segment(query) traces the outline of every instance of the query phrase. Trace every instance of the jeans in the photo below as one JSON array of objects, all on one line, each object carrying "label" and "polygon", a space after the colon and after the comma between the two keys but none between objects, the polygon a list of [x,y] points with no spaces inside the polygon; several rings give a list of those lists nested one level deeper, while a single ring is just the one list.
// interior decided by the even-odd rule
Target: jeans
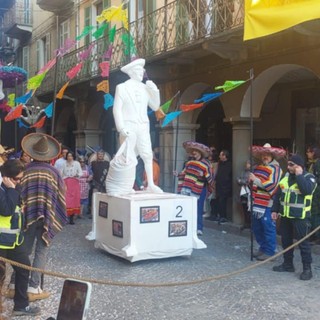
[{"label": "jeans", "polygon": [[[13,266],[13,268],[16,274],[15,277],[15,285],[14,306],[14,310],[26,308],[29,304],[27,293],[28,284],[29,276],[29,271],[19,267]],[[25,265],[30,266],[30,262],[27,247],[24,241],[21,246],[17,246],[13,249],[0,249],[0,256],[1,256]],[[1,290],[3,283],[5,276],[5,264],[2,262],[0,262],[0,274]]]},{"label": "jeans", "polygon": [[207,188],[205,187],[204,187],[201,192],[200,197],[197,201],[197,230],[203,230],[203,213],[204,203],[205,201]]},{"label": "jeans", "polygon": [[[25,236],[24,243],[26,247],[26,251],[29,256],[31,255],[34,243],[35,243],[35,249],[33,262],[31,267],[42,269],[46,268],[45,267],[48,250],[48,247],[42,239],[42,235],[44,231],[43,224],[43,219],[40,219],[29,226],[29,227],[24,236]],[[29,281],[29,286],[34,288],[38,288],[41,284],[41,273],[32,271]],[[15,275],[13,272],[10,283],[15,283]]]},{"label": "jeans", "polygon": [[256,240],[260,247],[260,251],[266,254],[271,256],[275,254],[276,246],[276,223],[271,218],[271,208],[266,208],[264,215],[258,220],[253,214],[252,218],[253,232],[255,236]]}]

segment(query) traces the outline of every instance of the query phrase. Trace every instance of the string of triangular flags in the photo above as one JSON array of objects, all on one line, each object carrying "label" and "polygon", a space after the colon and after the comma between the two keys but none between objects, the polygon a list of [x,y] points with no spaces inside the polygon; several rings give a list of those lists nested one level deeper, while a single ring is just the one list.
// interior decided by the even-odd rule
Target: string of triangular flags
[{"label": "string of triangular flags", "polygon": [[222,95],[240,86],[250,80],[226,80],[222,86],[217,86],[213,89],[218,90],[223,90],[216,92],[203,94],[199,99],[194,100],[194,104],[182,104],[178,103],[178,109],[172,112],[168,112],[173,102],[181,92],[178,92],[169,100],[163,104],[160,108],[163,112],[163,116],[157,117],[158,120],[163,119],[161,126],[162,128],[166,126],[181,115],[184,112],[188,112],[196,109],[203,108],[207,103],[212,101],[218,98]]},{"label": "string of triangular flags", "polygon": [[[4,121],[10,121],[17,119],[20,126],[29,127],[20,119],[23,118],[22,111],[28,109],[25,105],[41,85],[48,71],[55,66],[58,57],[62,57],[73,49],[77,42],[87,35],[91,34],[96,39],[102,37],[109,26],[107,22],[118,21],[122,22],[123,27],[128,30],[128,23],[127,10],[123,8],[129,1],[125,1],[118,7],[113,6],[104,10],[97,18],[100,26],[86,26],[81,33],[75,40],[67,39],[62,47],[55,51],[56,57],[48,62],[36,75],[28,80],[27,85],[28,93],[16,99],[14,95],[8,96],[8,101],[0,106],[0,108],[8,113]],[[109,45],[107,50],[102,56],[102,61],[99,66],[101,70],[101,76],[103,79],[97,86],[97,91],[104,91],[104,109],[107,110],[113,105],[113,98],[109,91],[109,76],[110,62],[112,55],[116,29],[115,24],[108,32],[109,38]],[[62,99],[65,91],[72,80],[80,73],[85,61],[90,57],[91,52],[95,45],[92,44],[84,50],[78,54],[79,63],[66,72],[66,74],[69,80],[62,86],[56,95],[56,99]],[[41,119],[30,127],[40,128],[44,125],[46,118],[51,118],[53,113],[53,102],[40,112],[46,114]],[[122,38],[124,46],[124,53],[127,54],[129,47],[131,50],[131,54],[137,53],[135,47],[131,34],[123,37]]]}]

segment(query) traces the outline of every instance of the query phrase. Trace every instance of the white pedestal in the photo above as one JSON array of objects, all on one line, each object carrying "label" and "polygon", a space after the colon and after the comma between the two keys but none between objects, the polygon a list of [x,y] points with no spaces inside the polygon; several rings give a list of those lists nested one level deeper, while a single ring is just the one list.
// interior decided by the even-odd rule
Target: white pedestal
[{"label": "white pedestal", "polygon": [[206,248],[205,243],[197,238],[197,198],[168,193],[156,194],[138,192],[134,194],[118,197],[112,197],[102,193],[94,193],[93,236],[96,240],[95,247],[100,248],[110,253],[126,259],[132,262],[140,260],[165,258],[170,257],[191,255],[193,249],[199,249]]}]

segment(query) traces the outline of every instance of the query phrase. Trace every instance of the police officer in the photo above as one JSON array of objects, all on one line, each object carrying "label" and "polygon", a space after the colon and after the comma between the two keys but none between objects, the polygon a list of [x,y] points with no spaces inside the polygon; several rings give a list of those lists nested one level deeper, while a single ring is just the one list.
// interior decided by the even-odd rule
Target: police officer
[{"label": "police officer", "polygon": [[[23,244],[23,235],[21,234],[22,220],[21,214],[18,206],[20,194],[16,187],[19,183],[23,175],[24,167],[20,160],[7,160],[0,169],[3,179],[0,188],[0,256],[30,266],[30,261],[25,247]],[[20,267],[12,266],[16,272],[15,283],[16,291],[15,289],[13,316],[24,316],[22,315],[34,316],[40,313],[40,308],[36,307],[30,307],[27,294],[27,290],[29,277],[29,271]],[[1,261],[0,264],[0,289],[2,288],[5,277],[5,263]]]},{"label": "police officer", "polygon": [[[287,248],[293,244],[293,235],[299,240],[306,236],[310,230],[310,221],[311,211],[312,195],[316,187],[316,181],[314,175],[306,171],[304,167],[304,160],[299,154],[294,154],[289,157],[287,167],[288,171],[284,177],[280,182],[278,191],[275,197],[272,209],[272,218],[276,219],[279,213],[281,217],[280,228],[283,249]],[[311,247],[308,239],[299,244],[300,252],[303,265],[303,271],[300,275],[300,280],[310,280],[312,277],[311,262],[312,264]],[[291,249],[284,254],[284,262],[280,265],[273,267],[273,271],[280,272],[295,272],[293,261],[294,250]]]}]

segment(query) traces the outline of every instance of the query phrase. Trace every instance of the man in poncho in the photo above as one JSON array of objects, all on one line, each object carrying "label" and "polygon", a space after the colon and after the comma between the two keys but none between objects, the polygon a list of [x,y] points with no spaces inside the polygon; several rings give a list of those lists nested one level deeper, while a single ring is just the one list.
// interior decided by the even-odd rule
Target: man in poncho
[{"label": "man in poncho", "polygon": [[[33,267],[43,269],[45,268],[47,252],[53,238],[63,227],[67,222],[65,198],[65,186],[59,171],[50,164],[50,161],[55,158],[60,154],[60,143],[52,137],[48,135],[40,133],[31,133],[23,138],[21,145],[24,152],[35,160],[29,164],[21,181],[21,187],[22,209],[25,219],[25,239],[26,247],[30,250],[29,254],[31,254],[34,242],[36,241],[35,250],[35,257],[33,263]],[[32,272],[29,282],[28,293],[29,301],[31,301],[48,298],[50,294],[42,290],[40,286],[41,274],[37,272]]]}]

